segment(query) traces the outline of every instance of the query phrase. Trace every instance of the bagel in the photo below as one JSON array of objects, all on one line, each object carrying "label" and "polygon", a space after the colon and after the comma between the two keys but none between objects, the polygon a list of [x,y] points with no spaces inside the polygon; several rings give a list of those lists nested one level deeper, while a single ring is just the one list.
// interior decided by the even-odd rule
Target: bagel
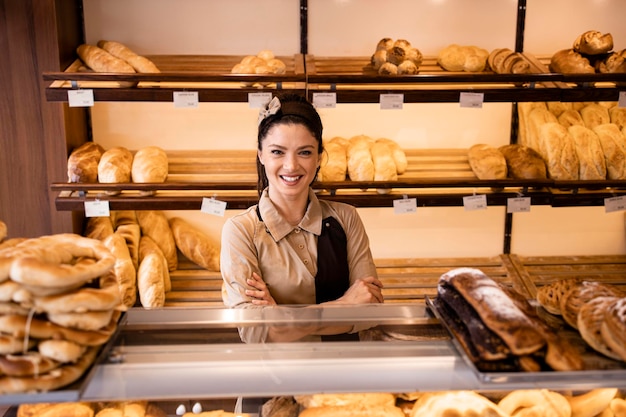
[{"label": "bagel", "polygon": [[[115,259],[111,253],[101,242],[94,239],[86,238],[73,234],[58,235],[58,240],[53,240],[51,245],[47,244],[40,246],[36,256],[31,255],[22,257],[18,255],[13,261],[10,268],[10,276],[12,280],[27,285],[56,288],[61,287],[69,287],[73,285],[82,285],[104,274],[114,266]],[[96,262],[91,262],[92,258]]]},{"label": "bagel", "polygon": [[36,312],[59,313],[81,313],[89,311],[104,311],[118,309],[124,309],[121,305],[121,297],[117,288],[113,286],[102,288],[83,287],[63,294],[40,297],[33,297],[31,303]]},{"label": "bagel", "polygon": [[50,339],[48,340],[43,340],[38,343],[37,348],[40,354],[45,357],[52,359],[61,363],[76,363],[82,355],[86,352],[87,348],[86,346],[80,345],[72,341]]},{"label": "bagel", "polygon": [[545,389],[527,389],[525,390],[515,390],[504,396],[498,403],[498,407],[504,412],[510,415],[516,415],[526,409],[531,408],[537,411],[540,411],[542,416],[547,417],[571,417],[571,405],[567,398],[556,392]]},{"label": "bagel", "polygon": [[59,367],[61,363],[53,359],[46,357],[37,352],[30,351],[23,354],[0,355],[0,371],[3,375],[16,377],[35,376],[35,377],[48,372]]}]

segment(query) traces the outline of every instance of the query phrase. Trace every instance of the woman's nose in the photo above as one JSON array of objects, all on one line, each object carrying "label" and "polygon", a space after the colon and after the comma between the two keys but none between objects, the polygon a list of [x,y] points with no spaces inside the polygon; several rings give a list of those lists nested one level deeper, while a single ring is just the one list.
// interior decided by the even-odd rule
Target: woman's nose
[{"label": "woman's nose", "polygon": [[283,162],[283,167],[286,169],[291,170],[297,167],[297,158],[293,155],[286,155]]}]

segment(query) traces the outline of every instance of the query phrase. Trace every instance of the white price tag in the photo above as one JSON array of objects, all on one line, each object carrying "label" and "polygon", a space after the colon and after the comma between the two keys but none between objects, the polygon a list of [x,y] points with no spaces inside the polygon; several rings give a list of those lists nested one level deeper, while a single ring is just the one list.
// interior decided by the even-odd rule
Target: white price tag
[{"label": "white price tag", "polygon": [[248,98],[249,108],[261,108],[271,101],[272,97],[272,93],[268,92],[261,92],[259,93],[249,93]]},{"label": "white price tag", "polygon": [[605,198],[605,212],[608,213],[613,212],[622,211],[626,210],[626,196],[621,196],[617,197]]},{"label": "white price tag", "polygon": [[393,203],[394,210],[394,214],[400,214],[415,213],[417,208],[416,198],[404,198],[402,199],[394,200]]},{"label": "white price tag", "polygon": [[618,103],[618,107],[622,108],[626,108],[626,91],[621,91],[619,92]]},{"label": "white price tag", "polygon": [[484,101],[484,94],[482,93],[460,92],[460,106],[467,108],[481,108]]},{"label": "white price tag", "polygon": [[185,91],[181,92],[174,92],[173,96],[174,108],[197,108],[199,101],[198,96],[198,92],[192,91]]},{"label": "white price tag", "polygon": [[97,201],[84,201],[85,215],[87,217],[110,217],[109,202],[105,201],[95,200]]},{"label": "white price tag", "polygon": [[89,89],[82,89],[78,90],[68,90],[68,101],[69,107],[90,107],[94,105],[94,101],[93,90]]},{"label": "white price tag", "polygon": [[227,203],[223,201],[220,201],[214,198],[203,198],[201,206],[201,212],[218,216],[224,216]]},{"label": "white price tag", "polygon": [[486,195],[473,195],[471,196],[467,196],[463,197],[463,204],[466,211],[483,210],[487,208],[487,200]]},{"label": "white price tag", "polygon": [[380,109],[387,110],[385,109],[395,110],[399,110],[403,109],[404,98],[404,94],[380,94]]},{"label": "white price tag", "polygon": [[314,107],[319,108],[336,108],[337,98],[336,93],[332,92],[333,93],[314,93],[312,98]]},{"label": "white price tag", "polygon": [[531,202],[531,197],[518,197],[516,198],[507,198],[507,213],[526,212],[530,212]]}]

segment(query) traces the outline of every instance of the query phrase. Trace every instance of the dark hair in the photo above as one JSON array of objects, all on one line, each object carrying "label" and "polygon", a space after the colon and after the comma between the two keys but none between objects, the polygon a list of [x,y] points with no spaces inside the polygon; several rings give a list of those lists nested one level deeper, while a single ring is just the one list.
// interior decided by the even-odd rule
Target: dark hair
[{"label": "dark hair", "polygon": [[[322,134],[323,128],[320,116],[314,106],[303,96],[293,93],[276,95],[280,103],[280,108],[273,114],[269,114],[259,122],[257,149],[262,151],[262,143],[271,128],[278,124],[299,124],[305,126],[318,141],[318,151],[320,155],[323,151]],[[260,162],[258,156],[256,160],[258,177],[257,184],[257,189],[259,196],[268,185],[268,181],[264,166]]]}]

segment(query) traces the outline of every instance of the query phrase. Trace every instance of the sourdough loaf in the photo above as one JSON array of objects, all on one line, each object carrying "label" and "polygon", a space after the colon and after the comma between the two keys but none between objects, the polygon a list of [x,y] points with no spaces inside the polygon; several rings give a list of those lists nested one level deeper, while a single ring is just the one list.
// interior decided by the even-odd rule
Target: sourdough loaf
[{"label": "sourdough loaf", "polygon": [[509,144],[498,148],[506,160],[507,172],[509,177],[517,179],[547,179],[547,172],[545,162],[539,153],[533,149],[527,146],[519,144]]},{"label": "sourdough loaf", "polygon": [[477,177],[482,180],[486,180],[503,179],[507,178],[507,163],[505,157],[499,149],[487,144],[475,144],[468,149],[468,161],[472,170]]},{"label": "sourdough loaf", "polygon": [[68,181],[72,183],[96,183],[98,180],[98,165],[104,150],[100,145],[92,141],[88,141],[72,151],[68,159],[67,167]]},{"label": "sourdough loaf", "polygon": [[600,143],[600,139],[593,130],[584,126],[576,125],[568,127],[568,131],[573,141],[579,162],[579,180],[602,180],[607,178],[605,157]]}]

